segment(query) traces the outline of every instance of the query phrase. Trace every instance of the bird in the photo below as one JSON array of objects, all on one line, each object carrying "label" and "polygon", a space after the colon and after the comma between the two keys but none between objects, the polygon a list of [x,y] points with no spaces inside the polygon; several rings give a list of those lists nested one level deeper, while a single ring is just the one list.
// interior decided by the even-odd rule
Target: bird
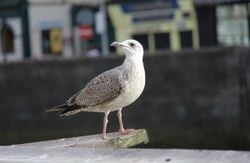
[{"label": "bird", "polygon": [[107,131],[108,117],[111,112],[117,111],[118,120],[120,129],[118,131],[122,134],[127,134],[135,129],[125,129],[123,124],[122,115],[122,109],[136,101],[143,91],[145,86],[145,73],[143,60],[144,50],[142,44],[136,40],[131,39],[119,42],[115,41],[109,45],[121,49],[125,55],[125,58],[122,64],[112,69],[105,71],[92,79],[85,86],[85,87],[68,99],[64,104],[50,108],[45,111],[50,112],[56,111],[59,112],[59,116],[70,116],[76,114],[80,112],[97,112],[104,113],[103,126],[102,135],[102,139],[107,139]]}]

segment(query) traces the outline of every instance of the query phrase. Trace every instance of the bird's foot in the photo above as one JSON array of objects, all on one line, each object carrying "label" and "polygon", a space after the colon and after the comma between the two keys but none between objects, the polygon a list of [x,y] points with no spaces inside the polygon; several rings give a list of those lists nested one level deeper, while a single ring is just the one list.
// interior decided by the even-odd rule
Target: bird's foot
[{"label": "bird's foot", "polygon": [[102,135],[102,139],[104,140],[108,140],[106,139],[108,138],[106,134],[104,135]]},{"label": "bird's foot", "polygon": [[119,129],[119,132],[123,135],[127,134],[135,130],[136,129]]}]

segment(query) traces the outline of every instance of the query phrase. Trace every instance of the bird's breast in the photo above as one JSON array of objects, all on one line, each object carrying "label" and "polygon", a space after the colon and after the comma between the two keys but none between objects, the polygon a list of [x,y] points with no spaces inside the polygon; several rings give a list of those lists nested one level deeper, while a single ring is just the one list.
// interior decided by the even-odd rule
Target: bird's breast
[{"label": "bird's breast", "polygon": [[123,81],[125,81],[123,87],[123,99],[127,104],[128,105],[134,102],[142,93],[144,89],[145,85],[145,72],[143,67],[140,69],[132,69],[132,71],[130,72],[124,72],[123,77]]},{"label": "bird's breast", "polygon": [[134,102],[142,93],[144,89],[145,83],[145,73],[143,65],[142,66],[138,66],[130,65],[132,66],[127,66],[120,71],[120,75],[119,79],[122,86],[122,90],[120,95],[114,100],[110,103],[105,106],[106,107],[111,111],[114,111],[120,108],[126,107],[127,106]]}]

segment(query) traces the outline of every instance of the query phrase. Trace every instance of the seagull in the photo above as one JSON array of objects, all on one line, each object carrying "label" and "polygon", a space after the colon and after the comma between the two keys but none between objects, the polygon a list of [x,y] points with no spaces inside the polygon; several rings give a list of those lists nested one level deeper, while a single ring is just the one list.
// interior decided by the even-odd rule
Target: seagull
[{"label": "seagull", "polygon": [[63,104],[52,108],[47,110],[47,112],[55,111],[59,111],[59,116],[68,116],[76,114],[80,112],[99,112],[104,113],[103,127],[102,136],[103,139],[107,139],[107,135],[106,133],[108,121],[108,117],[110,112],[117,111],[117,114],[120,128],[119,131],[122,134],[126,134],[135,129],[124,129],[122,118],[122,109],[127,106],[133,103],[142,93],[144,89],[145,85],[145,73],[143,61],[143,56],[144,52],[143,47],[138,41],[129,39],[121,42],[113,42],[111,46],[117,47],[122,49],[125,55],[124,62],[119,66],[104,72],[94,78],[81,90],[77,93],[71,97]]}]

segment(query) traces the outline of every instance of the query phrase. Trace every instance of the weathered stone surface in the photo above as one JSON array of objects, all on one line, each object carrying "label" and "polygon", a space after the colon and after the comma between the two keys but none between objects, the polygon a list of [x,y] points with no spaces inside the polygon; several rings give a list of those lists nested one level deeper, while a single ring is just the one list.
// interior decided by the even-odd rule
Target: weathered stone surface
[{"label": "weathered stone surface", "polygon": [[125,135],[121,135],[119,132],[109,133],[107,134],[108,138],[109,139],[103,140],[100,135],[94,135],[84,136],[69,138],[64,138],[62,139],[45,141],[32,143],[22,144],[20,146],[42,147],[52,148],[59,147],[71,147],[92,148],[125,148],[132,147],[139,144],[144,143],[146,143],[145,144],[149,142],[149,139],[147,133],[145,129],[138,129],[140,130],[135,130],[130,132],[130,133]]},{"label": "weathered stone surface", "polygon": [[0,162],[9,163],[71,163],[81,163],[85,162],[96,163],[108,163],[112,162],[117,163],[117,162],[122,163],[138,162],[145,163],[162,163],[166,162],[181,163],[245,163],[249,162],[250,158],[250,152],[228,151],[223,151],[201,150],[188,150],[166,149],[158,150],[160,149],[102,149],[74,148],[58,146],[54,147],[48,147],[44,146],[40,147],[29,146],[15,145],[12,146],[0,146]]}]

